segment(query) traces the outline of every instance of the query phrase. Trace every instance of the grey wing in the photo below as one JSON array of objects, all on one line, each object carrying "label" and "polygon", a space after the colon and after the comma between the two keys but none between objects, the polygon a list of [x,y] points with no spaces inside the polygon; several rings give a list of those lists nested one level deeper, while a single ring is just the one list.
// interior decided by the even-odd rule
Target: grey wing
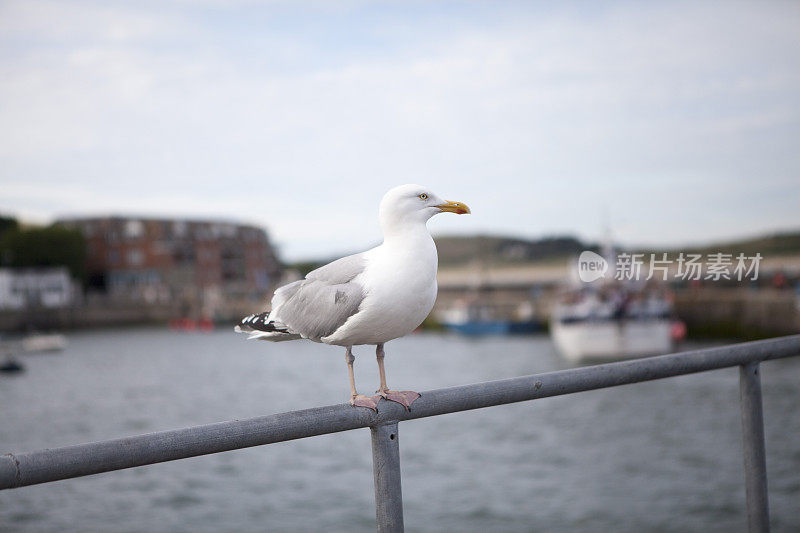
[{"label": "grey wing", "polygon": [[362,272],[365,267],[366,261],[364,252],[354,255],[343,257],[319,268],[310,272],[306,277],[307,280],[316,280],[339,284],[349,282]]},{"label": "grey wing", "polygon": [[366,262],[362,253],[340,259],[309,273],[306,279],[292,284],[276,291],[275,297],[281,299],[278,303],[273,298],[274,320],[285,325],[290,332],[299,334],[306,338],[317,341],[333,333],[346,322],[348,318],[357,312],[364,298],[363,286],[353,280],[364,270]]}]

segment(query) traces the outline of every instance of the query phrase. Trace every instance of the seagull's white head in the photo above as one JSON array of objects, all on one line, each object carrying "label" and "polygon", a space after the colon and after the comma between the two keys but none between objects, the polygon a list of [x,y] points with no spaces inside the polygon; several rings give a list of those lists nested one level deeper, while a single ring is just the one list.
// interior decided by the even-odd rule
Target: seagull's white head
[{"label": "seagull's white head", "polygon": [[470,210],[464,203],[444,200],[426,187],[414,184],[407,184],[393,188],[385,194],[380,204],[379,215],[384,232],[391,229],[416,223],[423,224],[434,215],[444,212],[451,212],[459,214],[470,214]]}]

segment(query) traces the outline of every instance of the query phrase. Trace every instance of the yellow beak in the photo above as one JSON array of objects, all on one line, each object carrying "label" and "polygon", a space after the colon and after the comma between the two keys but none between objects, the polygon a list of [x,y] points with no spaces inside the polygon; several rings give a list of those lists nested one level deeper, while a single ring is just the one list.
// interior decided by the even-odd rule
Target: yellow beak
[{"label": "yellow beak", "polygon": [[469,208],[466,204],[459,202],[450,201],[446,201],[445,203],[437,205],[438,208],[445,212],[450,212],[458,214],[470,214],[471,212]]}]

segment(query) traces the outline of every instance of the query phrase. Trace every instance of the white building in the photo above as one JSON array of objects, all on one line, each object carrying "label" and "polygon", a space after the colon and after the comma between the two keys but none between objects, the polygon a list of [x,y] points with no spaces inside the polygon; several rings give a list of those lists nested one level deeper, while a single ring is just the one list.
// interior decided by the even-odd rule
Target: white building
[{"label": "white building", "polygon": [[72,303],[75,293],[75,288],[66,267],[52,267],[50,268],[28,268],[22,269],[0,268],[0,310],[19,310],[39,307],[52,308],[65,307]]}]

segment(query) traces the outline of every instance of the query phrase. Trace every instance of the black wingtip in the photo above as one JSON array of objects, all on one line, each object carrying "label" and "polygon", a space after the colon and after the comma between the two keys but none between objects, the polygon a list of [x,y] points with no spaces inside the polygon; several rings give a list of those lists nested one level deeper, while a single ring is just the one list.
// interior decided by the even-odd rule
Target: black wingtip
[{"label": "black wingtip", "polygon": [[242,319],[238,326],[265,332],[269,332],[288,333],[288,328],[276,326],[273,321],[268,321],[270,310],[262,313],[250,315]]}]

